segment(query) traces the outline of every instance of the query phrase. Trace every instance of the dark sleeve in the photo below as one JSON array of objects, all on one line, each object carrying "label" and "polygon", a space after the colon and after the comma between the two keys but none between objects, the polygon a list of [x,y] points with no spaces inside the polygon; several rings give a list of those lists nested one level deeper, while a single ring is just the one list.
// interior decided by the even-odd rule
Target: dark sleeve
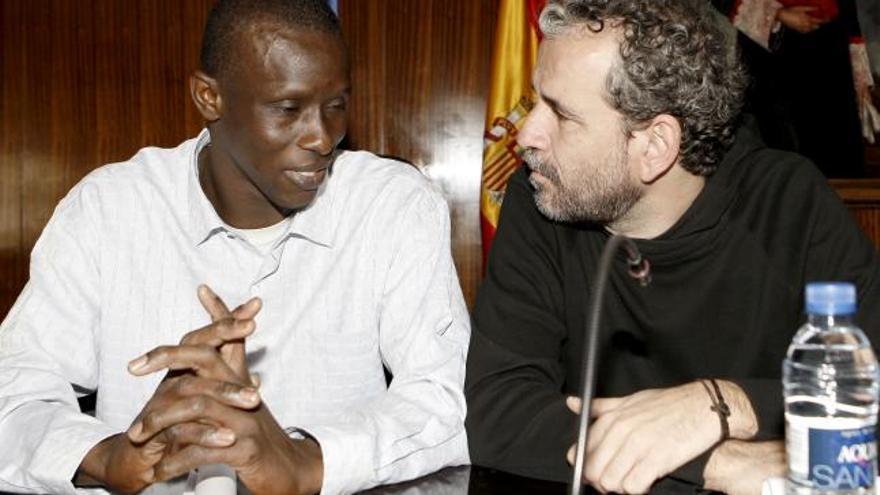
[{"label": "dark sleeve", "polygon": [[[880,343],[880,309],[874,302],[880,299],[880,260],[875,247],[855,221],[854,217],[831,188],[824,177],[812,166],[800,168],[786,189],[791,189],[808,203],[805,208],[808,212],[804,223],[805,235],[790,239],[792,246],[787,252],[795,253],[799,244],[806,243],[801,270],[803,274],[801,290],[806,283],[817,281],[847,281],[855,283],[858,293],[859,310],[855,320],[866,333],[876,352]],[[757,416],[759,429],[756,440],[781,439],[784,434],[784,409],[781,380],[772,379],[733,380],[740,385],[748,396]],[[805,201],[801,199],[798,203],[786,202],[783,207],[796,208],[803,207]]]},{"label": "dark sleeve", "polygon": [[859,24],[857,9],[855,0],[838,0],[839,11],[840,19],[844,22],[847,34],[849,36],[850,42],[862,38],[861,28]]},{"label": "dark sleeve", "polygon": [[486,278],[481,286],[473,313],[472,335],[467,365],[466,394],[468,405],[467,428],[472,463],[526,476],[561,481],[568,481],[571,471],[564,456],[576,437],[576,416],[567,409],[563,392],[564,376],[561,351],[566,332],[562,309],[563,297],[557,242],[553,224],[543,219],[536,210],[525,172],[521,169],[512,178],[508,185],[497,232],[490,254]]},{"label": "dark sleeve", "polygon": [[858,225],[850,212],[824,180],[814,186],[815,209],[814,220],[811,230],[809,255],[806,264],[806,282],[819,281],[852,281],[857,287],[858,312],[856,316],[856,322],[866,333],[876,352],[880,343],[880,307],[876,303],[880,298],[880,259],[875,246]]}]

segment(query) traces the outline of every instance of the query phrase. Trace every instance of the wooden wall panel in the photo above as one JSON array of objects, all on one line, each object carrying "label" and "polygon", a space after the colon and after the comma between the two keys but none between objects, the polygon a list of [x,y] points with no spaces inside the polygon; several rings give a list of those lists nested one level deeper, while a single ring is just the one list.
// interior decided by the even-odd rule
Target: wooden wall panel
[{"label": "wooden wall panel", "polygon": [[[196,67],[202,26],[212,0],[4,0],[0,2],[0,317],[4,316],[26,280],[28,259],[32,245],[59,200],[74,183],[98,165],[127,158],[145,145],[172,146],[197,133],[203,124],[188,96],[187,75]],[[485,105],[497,0],[340,0],[340,10],[353,61],[354,90],[348,146],[403,158],[421,168],[440,188],[450,204],[453,223],[453,251],[466,299],[471,305],[481,274],[478,219],[480,160]],[[880,180],[872,182],[835,181],[834,185],[866,232],[880,245]]]},{"label": "wooden wall panel", "polygon": [[880,179],[836,179],[829,182],[847,206],[862,229],[880,250]]},{"label": "wooden wall panel", "polygon": [[[145,145],[172,146],[197,133],[203,124],[188,96],[187,75],[196,67],[202,26],[212,0],[4,0],[0,2],[0,318],[5,314],[26,280],[28,259],[32,245],[59,200],[74,183],[98,165],[127,158]],[[467,302],[472,304],[481,273],[478,218],[480,162],[485,103],[497,5],[497,0],[340,0],[340,10],[353,61],[354,90],[348,146],[403,158],[421,168],[440,188],[450,204],[453,223],[453,251]],[[834,184],[867,233],[880,245],[880,181]]]},{"label": "wooden wall panel", "polygon": [[17,126],[22,119],[23,107],[21,95],[16,92],[23,86],[24,73],[20,70],[25,46],[14,42],[24,37],[23,8],[20,2],[0,2],[0,70],[3,74],[0,78],[0,315],[5,314],[11,300],[21,287],[26,272],[27,262],[21,250],[22,210],[20,190],[21,182],[21,169],[18,165],[24,152],[23,134]]},{"label": "wooden wall panel", "polygon": [[187,75],[197,67],[201,30],[212,0],[143,0],[136,2],[112,0],[5,0],[0,3],[0,167],[0,317],[4,316],[26,281],[29,252],[60,198],[82,177],[100,164],[126,159],[144,145],[172,146],[197,133],[203,125],[188,97]]},{"label": "wooden wall panel", "polygon": [[873,206],[866,205],[850,206],[850,210],[853,214],[857,222],[874,243],[875,247],[880,248],[880,196],[879,194],[877,200]]},{"label": "wooden wall panel", "polygon": [[418,166],[440,187],[451,207],[453,252],[466,300],[472,305],[481,274],[479,223],[479,190],[485,103],[488,93],[492,42],[497,8],[496,0],[341,0],[340,4],[341,18],[353,59],[353,91],[352,114],[348,138],[350,146],[402,158]]}]

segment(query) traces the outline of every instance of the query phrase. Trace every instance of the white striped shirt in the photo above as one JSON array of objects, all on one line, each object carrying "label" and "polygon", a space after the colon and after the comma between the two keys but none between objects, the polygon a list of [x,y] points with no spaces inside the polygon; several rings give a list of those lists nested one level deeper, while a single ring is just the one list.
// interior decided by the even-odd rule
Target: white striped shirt
[{"label": "white striped shirt", "polygon": [[[126,362],[159,345],[176,344],[185,333],[210,322],[195,296],[198,284],[207,283],[231,308],[256,295],[265,303],[247,345],[250,370],[261,375],[261,396],[283,428],[298,427],[315,437],[322,447],[324,469],[323,494],[346,493],[381,484],[413,478],[445,466],[468,463],[462,387],[470,324],[450,254],[449,214],[444,200],[415,168],[363,152],[341,153],[313,203],[295,215],[286,232],[265,256],[223,223],[199,186],[196,157],[210,136],[205,132],[173,149],[145,148],[127,162],[105,166],[89,174],[60,203],[33,250],[29,282],[0,329],[0,489],[73,494],[71,479],[85,454],[103,438],[125,430],[153,394],[162,374],[136,378],[127,372]],[[79,413],[75,396],[98,389],[96,419]],[[180,493],[180,484],[152,486],[149,493]],[[390,387],[386,387],[383,364],[395,375]]]}]

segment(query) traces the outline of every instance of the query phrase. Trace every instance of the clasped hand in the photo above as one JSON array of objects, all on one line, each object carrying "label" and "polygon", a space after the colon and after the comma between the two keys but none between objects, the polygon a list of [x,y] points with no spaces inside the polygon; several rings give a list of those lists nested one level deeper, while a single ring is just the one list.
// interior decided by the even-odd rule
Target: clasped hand
[{"label": "clasped hand", "polygon": [[230,465],[253,494],[295,493],[318,493],[323,475],[320,447],[312,440],[291,440],[260,399],[255,378],[249,374],[245,356],[245,339],[255,331],[254,318],[261,308],[261,301],[255,298],[232,311],[205,285],[198,290],[199,300],[211,316],[212,324],[188,333],[177,346],[159,346],[129,363],[129,371],[139,377],[168,369],[167,375],[126,433],[104,441],[88,455],[81,468],[106,486],[122,492],[136,492],[151,484],[180,476],[201,465],[220,463]]}]

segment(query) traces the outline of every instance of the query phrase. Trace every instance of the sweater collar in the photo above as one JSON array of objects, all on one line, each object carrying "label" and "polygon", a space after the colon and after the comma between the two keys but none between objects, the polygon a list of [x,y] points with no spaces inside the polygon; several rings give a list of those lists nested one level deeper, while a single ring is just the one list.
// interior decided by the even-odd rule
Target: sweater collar
[{"label": "sweater collar", "polygon": [[741,128],[737,133],[733,144],[725,154],[715,173],[707,178],[704,188],[686,211],[672,227],[655,239],[638,241],[639,247],[647,252],[653,252],[655,257],[678,256],[681,250],[694,250],[701,244],[708,244],[709,239],[703,237],[714,235],[726,217],[736,198],[738,189],[737,183],[743,168],[749,166],[745,161],[750,154],[762,146],[758,137],[749,129]]}]

